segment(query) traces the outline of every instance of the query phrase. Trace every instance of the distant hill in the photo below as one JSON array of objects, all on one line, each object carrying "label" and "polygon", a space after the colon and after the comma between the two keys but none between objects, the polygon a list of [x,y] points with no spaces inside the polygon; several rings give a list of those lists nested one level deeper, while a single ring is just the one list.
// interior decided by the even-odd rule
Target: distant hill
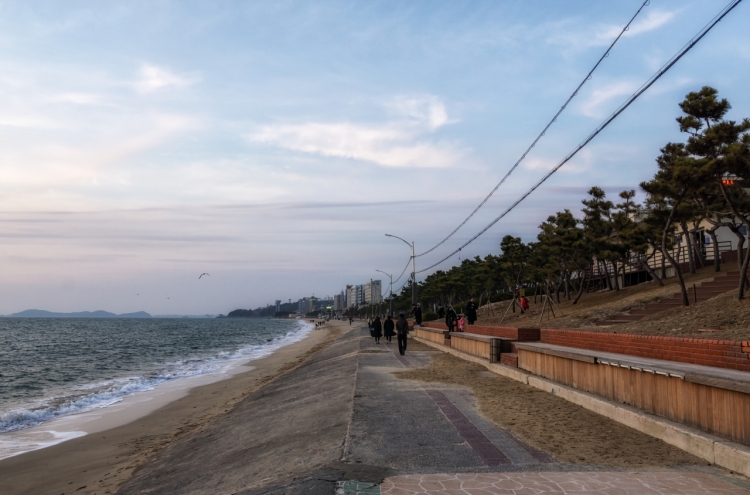
[{"label": "distant hill", "polygon": [[252,310],[237,309],[230,312],[227,315],[228,318],[251,317],[256,317],[260,315],[254,314]]},{"label": "distant hill", "polygon": [[122,314],[118,315],[110,312],[100,310],[91,312],[89,311],[81,312],[63,313],[51,312],[43,310],[31,309],[16,313],[7,316],[14,317],[47,318],[152,318],[150,314],[143,311]]}]

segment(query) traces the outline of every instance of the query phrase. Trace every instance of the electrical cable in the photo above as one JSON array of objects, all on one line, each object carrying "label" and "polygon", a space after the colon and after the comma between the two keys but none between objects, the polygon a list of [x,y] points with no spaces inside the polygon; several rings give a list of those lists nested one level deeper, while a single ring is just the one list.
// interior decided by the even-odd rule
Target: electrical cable
[{"label": "electrical cable", "polygon": [[411,262],[411,256],[410,256],[404,269],[397,279],[392,283],[396,283],[402,277],[406,271],[408,267]]},{"label": "electrical cable", "polygon": [[431,269],[445,261],[463,249],[483,234],[511,211],[546,181],[550,177],[581,150],[613,121],[642,94],[660,78],[678,61],[700,41],[711,29],[743,0],[733,0],[706,25],[658,71],[652,76],[580,144],[531,188],[525,193],[500,215],[460,247],[436,263],[415,273],[421,273]]},{"label": "electrical cable", "polygon": [[650,0],[646,0],[636,12],[618,35],[593,67],[542,131],[489,194],[483,200],[451,233],[437,244],[428,250],[414,257],[419,257],[428,254],[447,241],[476,214],[503,184],[535,146],[561,114],[587,81],[591,79],[594,72],[602,62],[607,57],[614,46],[629,28],[631,24],[641,11],[645,7],[650,4]]}]

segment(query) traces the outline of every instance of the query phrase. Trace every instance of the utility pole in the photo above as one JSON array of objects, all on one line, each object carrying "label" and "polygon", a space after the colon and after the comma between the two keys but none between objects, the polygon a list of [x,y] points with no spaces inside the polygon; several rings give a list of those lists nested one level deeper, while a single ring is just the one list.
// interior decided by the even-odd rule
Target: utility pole
[{"label": "utility pole", "polygon": [[411,278],[412,280],[412,304],[417,304],[417,285],[416,281],[415,254],[414,242],[410,243],[407,241],[397,236],[389,234],[385,234],[386,236],[396,238],[407,244],[407,245],[411,247],[412,255],[411,254],[412,268]]},{"label": "utility pole", "polygon": [[393,298],[392,287],[393,285],[392,274],[389,274],[381,270],[374,270],[381,273],[382,273],[388,276],[389,276],[390,280],[389,289],[390,315],[393,316]]}]

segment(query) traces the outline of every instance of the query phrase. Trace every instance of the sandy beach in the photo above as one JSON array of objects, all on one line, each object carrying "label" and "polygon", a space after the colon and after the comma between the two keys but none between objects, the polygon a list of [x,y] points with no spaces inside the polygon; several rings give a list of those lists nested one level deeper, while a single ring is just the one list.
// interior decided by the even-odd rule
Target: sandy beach
[{"label": "sandy beach", "polygon": [[42,449],[0,460],[0,493],[17,494],[95,494],[114,493],[119,485],[129,478],[134,469],[141,465],[173,441],[200,430],[232,409],[234,405],[266,383],[301,364],[310,356],[333,341],[344,327],[343,322],[332,322],[321,329],[312,331],[302,340],[279,349],[271,355],[248,363],[249,370],[231,375],[224,380],[193,388],[176,400],[164,404],[146,415],[126,424],[107,429],[95,428],[96,432]]}]

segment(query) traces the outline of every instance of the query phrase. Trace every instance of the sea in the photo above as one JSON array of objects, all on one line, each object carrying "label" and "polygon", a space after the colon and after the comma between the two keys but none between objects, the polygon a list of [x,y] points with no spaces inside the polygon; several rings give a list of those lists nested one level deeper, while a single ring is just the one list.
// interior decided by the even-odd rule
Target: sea
[{"label": "sea", "polygon": [[267,356],[281,347],[301,340],[313,329],[312,325],[295,320],[281,320],[246,318],[191,319],[185,318],[117,319],[28,318],[0,318],[0,437],[35,427],[60,418],[108,408],[131,396],[153,390],[163,384],[207,374],[224,372],[233,366]]}]

